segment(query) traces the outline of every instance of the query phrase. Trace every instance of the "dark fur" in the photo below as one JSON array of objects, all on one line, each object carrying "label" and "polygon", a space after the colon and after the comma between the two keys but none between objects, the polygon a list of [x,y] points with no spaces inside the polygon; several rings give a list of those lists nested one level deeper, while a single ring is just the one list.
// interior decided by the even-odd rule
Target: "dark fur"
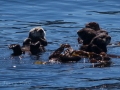
[{"label": "dark fur", "polygon": [[[63,44],[49,56],[49,59],[50,63],[52,60],[61,62],[65,63],[68,62],[72,62],[70,61],[74,62],[72,61],[76,62],[80,60],[82,58],[79,56],[74,56],[71,54],[75,51],[68,45]],[[68,48],[65,50],[63,49]],[[63,55],[62,53],[63,51]],[[66,46],[67,46],[67,47],[66,48]]]},{"label": "dark fur", "polygon": [[99,34],[98,36],[94,37],[90,43],[91,44],[81,46],[80,50],[83,50],[89,52],[94,52],[99,54],[99,53],[103,52],[107,52],[107,46],[110,42],[111,41],[111,37],[110,36],[103,33]]},{"label": "dark fur", "polygon": [[100,27],[98,23],[96,22],[90,22],[85,25],[86,28],[90,28],[96,31],[101,29],[100,28]]},{"label": "dark fur", "polygon": [[23,44],[25,45],[21,47],[19,44],[12,44],[9,46],[10,47],[8,48],[13,50],[13,54],[11,55],[15,56],[18,56],[25,53],[25,52],[29,52],[29,54],[33,55],[37,55],[41,52],[44,52],[45,50],[46,49],[42,46],[41,46],[39,41],[35,43],[25,44]]},{"label": "dark fur", "polygon": [[22,54],[23,52],[19,44],[11,44],[10,46],[9,44],[9,49],[12,49],[13,51],[12,55],[14,56],[18,56]]},{"label": "dark fur", "polygon": [[80,39],[78,39],[78,43],[81,42],[79,40],[82,39],[83,41],[83,45],[85,45],[90,44],[90,43],[94,37],[95,37],[102,33],[108,35],[108,32],[104,30],[101,29],[98,23],[94,22],[90,22],[86,24],[85,28],[82,29],[77,32],[78,35]]},{"label": "dark fur", "polygon": [[102,30],[97,22],[90,22],[86,24],[85,27],[86,28],[90,28],[96,31],[96,35],[100,34],[98,33],[103,33],[108,34],[108,32],[104,30]]},{"label": "dark fur", "polygon": [[83,41],[83,45],[86,45],[90,43],[92,39],[96,36],[96,33],[93,29],[89,28],[84,28],[80,30],[77,32],[77,33],[80,39],[81,38]]},{"label": "dark fur", "polygon": [[78,42],[81,42],[81,38],[83,40],[83,44],[80,49],[81,50],[83,50],[89,52],[94,52],[99,54],[99,53],[103,52],[107,52],[107,46],[110,42],[111,41],[111,37],[109,36],[107,31],[101,29],[98,23],[94,22],[90,22],[85,25],[85,28],[82,29],[77,32],[77,33],[79,37]]},{"label": "dark fur", "polygon": [[31,42],[36,43],[34,42],[40,41],[41,45],[46,46],[47,46],[47,41],[45,37],[45,33],[46,34],[43,28],[39,27],[36,27],[34,28],[29,31],[29,36],[27,37],[31,39]]},{"label": "dark fur", "polygon": [[44,52],[45,50],[45,48],[41,45],[39,41],[35,43],[31,43],[30,46],[30,51],[32,55],[36,55],[40,53],[40,52]]},{"label": "dark fur", "polygon": [[45,46],[47,46],[47,41],[45,37],[46,34],[43,28],[39,27],[36,27],[34,28],[29,31],[29,35],[28,38],[26,38],[23,42],[23,44],[21,48],[19,44],[12,44],[8,47],[13,50],[13,55],[16,55],[14,56],[19,55],[20,55],[24,52],[29,51],[32,55],[36,55],[40,53],[41,52],[45,51]]}]

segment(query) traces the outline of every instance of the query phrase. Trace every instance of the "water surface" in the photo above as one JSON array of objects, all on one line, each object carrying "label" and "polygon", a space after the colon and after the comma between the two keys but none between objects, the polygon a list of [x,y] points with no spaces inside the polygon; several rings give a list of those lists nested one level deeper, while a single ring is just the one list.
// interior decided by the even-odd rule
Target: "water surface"
[{"label": "water surface", "polygon": [[[39,65],[33,64],[36,60],[35,57],[30,57],[29,55],[25,55],[21,60],[17,57],[13,58],[9,58],[12,51],[8,49],[8,45],[15,43],[19,43],[21,46],[23,41],[28,35],[29,30],[34,27],[38,26],[42,26],[45,30],[47,34],[46,35],[49,44],[46,48],[46,52],[41,55],[40,60],[43,61],[48,61],[48,56],[63,43],[68,43],[75,49],[79,48],[77,41],[77,37],[78,37],[76,32],[80,29],[84,27],[84,25],[88,22],[94,21],[99,23],[102,28],[108,31],[112,38],[112,43],[120,41],[119,37],[120,29],[120,5],[119,0],[97,0],[93,1],[87,0],[59,0],[61,1],[55,0],[39,0],[35,1],[25,0],[0,0],[0,31],[1,29],[0,36],[0,68],[0,89],[3,90],[42,90],[86,90],[107,90],[120,89],[120,72],[119,67],[120,69],[120,63],[119,59],[111,58],[114,64],[110,67],[102,68],[92,68],[90,63],[84,63],[84,60],[79,61],[81,62],[75,63],[57,64]],[[120,47],[108,47],[108,53],[120,55]]]}]

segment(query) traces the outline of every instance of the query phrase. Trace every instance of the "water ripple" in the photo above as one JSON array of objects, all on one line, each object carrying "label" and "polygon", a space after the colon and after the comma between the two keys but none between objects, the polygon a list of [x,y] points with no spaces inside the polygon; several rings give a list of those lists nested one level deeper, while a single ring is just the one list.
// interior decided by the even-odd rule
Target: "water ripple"
[{"label": "water ripple", "polygon": [[101,14],[107,14],[111,15],[120,14],[120,11],[102,11],[104,12],[100,11],[102,12],[96,11],[90,11],[88,12],[93,12]]},{"label": "water ripple", "polygon": [[[102,68],[93,68],[91,62],[90,64],[86,58],[85,60],[81,59],[81,61],[76,63],[72,63],[60,64],[62,63],[54,64],[48,64],[44,65],[40,64],[40,65],[35,64],[36,59],[28,54],[23,55],[23,58],[21,59],[18,57],[11,58],[12,50],[8,50],[8,45],[15,43],[22,45],[23,40],[28,37],[29,30],[34,27],[41,26],[45,29],[46,33],[46,37],[48,41],[48,46],[46,46],[46,52],[41,54],[39,61],[47,61],[50,54],[58,48],[61,44],[66,43],[70,44],[74,49],[78,49],[81,45],[78,45],[77,40],[78,36],[77,31],[84,27],[87,22],[95,21],[99,23],[102,28],[107,30],[112,37],[112,42],[120,41],[119,30],[120,32],[119,20],[119,16],[120,12],[119,8],[120,4],[119,5],[119,0],[98,0],[94,1],[86,0],[58,0],[54,1],[40,0],[35,1],[25,0],[21,0],[17,1],[13,0],[0,0],[1,7],[0,10],[0,49],[0,88],[6,90],[17,90],[15,89],[21,90],[25,89],[32,90],[30,89],[49,90],[84,90],[89,89],[87,90],[115,89],[119,89],[120,77],[119,78],[120,72],[120,62],[119,58],[111,58],[114,64],[110,67]],[[108,47],[108,53],[120,55],[120,47]]]}]

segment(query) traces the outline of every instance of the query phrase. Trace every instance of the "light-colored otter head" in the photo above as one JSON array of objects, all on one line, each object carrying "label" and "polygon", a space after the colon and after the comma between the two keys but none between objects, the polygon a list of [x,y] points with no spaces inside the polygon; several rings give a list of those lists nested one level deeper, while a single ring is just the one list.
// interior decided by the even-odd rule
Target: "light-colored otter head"
[{"label": "light-colored otter head", "polygon": [[45,30],[41,27],[36,27],[32,29],[29,31],[29,37],[30,39],[34,39],[45,38],[46,32],[45,34]]}]

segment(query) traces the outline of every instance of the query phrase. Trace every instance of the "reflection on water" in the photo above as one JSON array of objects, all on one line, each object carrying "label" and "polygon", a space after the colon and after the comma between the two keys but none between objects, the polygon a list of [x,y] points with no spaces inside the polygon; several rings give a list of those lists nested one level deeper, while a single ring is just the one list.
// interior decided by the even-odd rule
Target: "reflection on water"
[{"label": "reflection on water", "polygon": [[[119,0],[114,1],[112,0],[98,0],[94,1],[86,0],[75,0],[69,1],[71,0],[55,1],[39,1],[41,0],[33,1],[24,0],[20,1],[9,1],[1,0],[0,2],[1,6],[0,11],[0,50],[0,68],[1,66],[0,73],[0,88],[7,90],[25,89],[32,90],[97,90],[106,90],[119,89],[120,79],[120,75],[119,77],[120,71],[119,72],[120,65],[120,61],[116,58],[112,58],[113,64],[111,67],[101,68],[93,68],[91,64],[86,61],[88,60],[82,60],[78,63],[54,64],[40,64],[43,62],[48,60],[48,56],[63,43],[67,43],[71,45],[74,49],[78,49],[80,45],[78,45],[77,41],[77,37],[78,37],[76,32],[80,29],[84,27],[87,22],[94,21],[98,22],[103,29],[107,30],[112,37],[112,42],[120,41],[119,30],[120,30],[119,21],[120,17],[119,16],[120,12],[119,8],[120,4],[119,5]],[[22,44],[23,40],[28,37],[28,33],[30,29],[37,26],[41,26],[45,29],[46,33],[46,37],[48,41],[48,45],[46,48],[46,52],[41,54],[39,59],[35,57],[28,54],[22,55],[22,58],[18,57],[11,58],[12,51],[8,49],[8,45],[16,43]],[[119,50],[120,47],[108,47],[108,53],[115,54],[119,55],[120,51]]]}]

